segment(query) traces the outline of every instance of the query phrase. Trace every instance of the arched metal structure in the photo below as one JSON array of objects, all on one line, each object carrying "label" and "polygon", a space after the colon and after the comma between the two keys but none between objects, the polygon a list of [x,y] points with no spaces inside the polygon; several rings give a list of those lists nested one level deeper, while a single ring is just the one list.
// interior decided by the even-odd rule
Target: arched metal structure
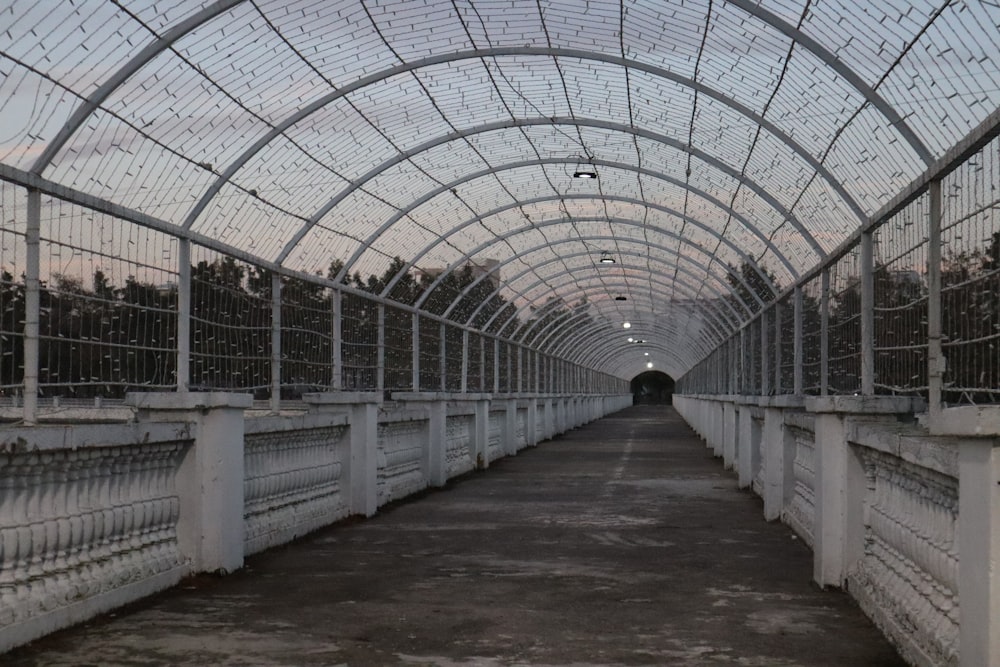
[{"label": "arched metal structure", "polygon": [[[922,259],[911,249],[872,245],[871,232],[904,211],[995,135],[1000,94],[1000,38],[991,4],[920,0],[906,5],[729,0],[593,2],[515,0],[510,3],[368,0],[220,0],[170,5],[86,0],[76,14],[63,15],[21,0],[0,3],[7,25],[0,42],[0,173],[3,216],[0,287],[23,289],[28,311],[22,329],[0,332],[25,343],[24,378],[0,374],[0,389],[35,394],[44,368],[55,385],[135,384],[119,366],[84,371],[81,360],[115,356],[81,351],[54,373],[41,360],[62,336],[41,314],[42,292],[75,294],[116,309],[138,284],[148,287],[143,307],[177,326],[145,347],[172,358],[177,387],[186,387],[212,351],[204,326],[238,327],[212,318],[235,312],[269,337],[232,358],[257,357],[273,378],[245,384],[280,393],[283,359],[305,357],[317,377],[336,376],[346,365],[337,346],[379,349],[381,357],[358,365],[382,370],[408,316],[425,323],[410,334],[411,347],[427,346],[433,321],[443,342],[428,363],[455,355],[457,336],[502,334],[503,341],[616,376],[632,368],[610,322],[627,310],[597,295],[620,289],[629,312],[657,327],[659,359],[677,379],[733,336],[769,325],[754,318],[776,298],[821,297],[820,275],[849,275],[855,261],[891,265],[896,274],[918,270]],[[548,301],[574,304],[584,297],[592,304],[578,320],[532,321],[530,314]],[[476,269],[434,316],[422,309],[467,266]],[[618,255],[615,277],[600,277],[593,253]],[[375,340],[353,341],[374,317],[380,322]],[[473,293],[491,305],[459,309]],[[655,322],[668,313],[684,313],[686,322]]]}]

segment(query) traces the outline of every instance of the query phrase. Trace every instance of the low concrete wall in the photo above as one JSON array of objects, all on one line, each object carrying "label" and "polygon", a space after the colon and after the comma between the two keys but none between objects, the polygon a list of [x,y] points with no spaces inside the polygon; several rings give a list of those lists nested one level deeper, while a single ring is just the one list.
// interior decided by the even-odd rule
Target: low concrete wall
[{"label": "low concrete wall", "polygon": [[[849,592],[910,664],[922,666],[959,665],[966,667],[1000,664],[1000,574],[995,566],[1000,557],[1000,414],[987,415],[978,407],[973,430],[958,414],[947,415],[932,429],[914,417],[921,405],[901,397],[755,397],[674,395],[675,408],[715,452],[722,452],[724,464],[738,467],[741,486],[751,486],[764,500],[764,518],[784,520],[814,551],[814,578],[820,585],[841,587]],[[946,432],[947,423],[961,426],[953,435]]]},{"label": "low concrete wall", "polygon": [[631,395],[595,396],[577,395],[399,394],[387,403],[380,394],[343,393],[306,396],[307,409],[249,416],[250,396],[213,393],[133,395],[130,423],[0,426],[0,652],[169,587],[193,572],[230,572],[241,567],[245,556],[292,540],[351,515],[370,515],[383,505],[468,472],[545,439],[631,405]]}]

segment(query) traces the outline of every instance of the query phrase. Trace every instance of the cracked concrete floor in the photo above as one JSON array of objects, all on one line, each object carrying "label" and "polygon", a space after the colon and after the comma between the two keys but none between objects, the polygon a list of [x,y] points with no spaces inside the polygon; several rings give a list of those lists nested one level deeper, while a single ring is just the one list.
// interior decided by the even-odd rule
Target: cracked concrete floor
[{"label": "cracked concrete floor", "polygon": [[670,407],[643,406],[625,410],[453,481],[447,487],[382,509],[373,519],[340,523],[287,546],[249,558],[245,569],[226,578],[196,577],[167,592],[0,657],[4,666],[215,665],[387,665],[461,667],[648,665],[793,667],[903,666],[895,651],[846,595],[811,585],[811,553],[785,526],[762,520],[760,499],[742,490]]}]

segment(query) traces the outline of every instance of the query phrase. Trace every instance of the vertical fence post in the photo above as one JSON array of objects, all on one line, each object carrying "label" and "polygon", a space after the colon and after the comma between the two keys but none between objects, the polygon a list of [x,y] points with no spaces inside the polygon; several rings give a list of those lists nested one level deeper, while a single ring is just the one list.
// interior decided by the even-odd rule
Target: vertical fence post
[{"label": "vertical fence post", "polygon": [[540,375],[541,361],[541,354],[536,353],[533,357],[534,369],[534,386],[531,390],[536,394],[541,391],[541,379]]},{"label": "vertical fence post", "polygon": [[728,394],[735,395],[739,393],[739,388],[741,368],[740,363],[742,356],[738,340],[735,335],[730,338],[730,345],[732,353],[732,361],[730,373],[730,381]]},{"label": "vertical fence post", "polygon": [[742,395],[746,393],[747,377],[748,370],[746,362],[747,356],[747,343],[746,326],[741,326],[739,333],[739,346],[740,350],[739,369],[740,381],[737,389],[737,393]]},{"label": "vertical fence post", "polygon": [[332,369],[331,388],[336,391],[342,390],[343,384],[342,328],[342,293],[339,289],[334,289],[331,295],[332,321]]},{"label": "vertical fence post", "polygon": [[804,392],[803,363],[804,359],[803,322],[803,292],[801,286],[797,285],[794,290],[793,355],[793,393],[797,396],[801,396]]},{"label": "vertical fence post", "polygon": [[271,384],[269,405],[271,411],[276,412],[280,410],[281,390],[281,279],[280,273],[272,272],[271,277],[271,312],[272,316],[271,329],[272,342],[271,347]]},{"label": "vertical fence post", "polygon": [[35,425],[37,418],[40,358],[39,328],[40,324],[40,242],[41,192],[29,188],[27,196],[26,254],[25,277],[25,308],[23,390],[24,395],[23,420],[26,425]]},{"label": "vertical fence post", "polygon": [[479,344],[479,367],[480,371],[479,376],[479,381],[478,392],[486,392],[486,377],[485,354],[485,349],[487,342],[487,338],[481,334],[478,336]]},{"label": "vertical fence post", "polygon": [[861,240],[861,311],[860,316],[861,342],[861,389],[862,395],[874,395],[874,389],[874,241],[872,231],[862,233]]},{"label": "vertical fence post", "polygon": [[178,255],[177,328],[176,388],[179,393],[188,392],[190,383],[191,331],[192,280],[191,263],[191,245],[189,239],[178,239]]},{"label": "vertical fence post", "polygon": [[767,310],[762,310],[760,314],[760,354],[761,376],[761,384],[759,388],[760,395],[766,396],[771,394],[770,358],[768,354],[768,345],[769,347],[767,320]]},{"label": "vertical fence post", "polygon": [[[521,393],[523,385],[523,357],[524,349],[522,345],[518,344],[517,347],[517,357],[516,361],[517,367],[517,376],[516,391]],[[514,388],[512,383],[512,389]]]},{"label": "vertical fence post", "polygon": [[826,396],[829,392],[829,333],[830,311],[829,305],[830,297],[830,274],[829,269],[824,269],[821,274],[821,299],[820,347],[820,394]]},{"label": "vertical fence post", "polygon": [[376,380],[376,389],[381,395],[385,389],[385,323],[386,319],[385,314],[385,304],[380,302],[377,305],[377,319]]},{"label": "vertical fence post", "polygon": [[493,393],[499,393],[500,389],[500,365],[499,361],[500,353],[500,342],[499,338],[494,338],[493,341],[494,348],[493,363],[494,368],[493,377],[494,380],[493,385]]},{"label": "vertical fence post", "polygon": [[467,381],[469,365],[469,332],[467,329],[463,329],[462,334],[462,350],[461,373],[461,382],[460,387],[461,393],[467,393],[468,389],[468,383]]},{"label": "vertical fence post", "polygon": [[446,391],[447,387],[447,369],[446,356],[447,352],[446,337],[447,332],[445,323],[442,320],[439,324],[439,364],[440,370],[439,391]]},{"label": "vertical fence post", "polygon": [[941,231],[942,213],[941,180],[934,180],[929,183],[929,209],[928,252],[928,319],[927,324],[928,346],[928,402],[929,416],[932,423],[939,418],[942,406],[941,399],[945,361],[942,349],[941,291]]},{"label": "vertical fence post", "polygon": [[774,334],[775,338],[774,353],[774,389],[773,393],[777,395],[781,394],[783,389],[782,382],[782,319],[785,315],[783,311],[784,310],[780,302],[775,302],[774,307]]},{"label": "vertical fence post", "polygon": [[412,329],[412,389],[415,393],[420,391],[421,378],[420,365],[420,319],[418,314],[414,312],[411,317]]}]

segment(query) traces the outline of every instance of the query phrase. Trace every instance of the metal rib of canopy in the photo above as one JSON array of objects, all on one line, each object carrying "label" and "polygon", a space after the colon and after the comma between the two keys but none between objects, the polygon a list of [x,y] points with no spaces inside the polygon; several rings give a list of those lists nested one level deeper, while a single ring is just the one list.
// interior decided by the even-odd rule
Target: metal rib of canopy
[{"label": "metal rib of canopy", "polygon": [[[637,322],[660,366],[679,376],[762,305],[740,299],[741,264],[778,288],[793,284],[1000,105],[1000,10],[994,4],[956,0],[859,2],[810,0],[576,1],[530,0],[250,0],[149,2],[82,0],[59,12],[33,0],[0,0],[0,164],[10,173],[30,174],[165,223],[178,238],[212,239],[218,247],[302,274],[324,274],[336,263],[341,274],[380,274],[398,256],[408,273],[434,269],[440,282],[465,265],[489,266],[494,291],[515,306],[490,320],[502,332],[554,302],[571,308],[561,320],[521,326],[534,347],[623,376],[643,370],[623,358],[622,320]],[[597,263],[604,252],[618,260],[609,268]],[[595,172],[596,179],[573,178],[577,171]],[[394,280],[381,296],[392,300]]]}]

